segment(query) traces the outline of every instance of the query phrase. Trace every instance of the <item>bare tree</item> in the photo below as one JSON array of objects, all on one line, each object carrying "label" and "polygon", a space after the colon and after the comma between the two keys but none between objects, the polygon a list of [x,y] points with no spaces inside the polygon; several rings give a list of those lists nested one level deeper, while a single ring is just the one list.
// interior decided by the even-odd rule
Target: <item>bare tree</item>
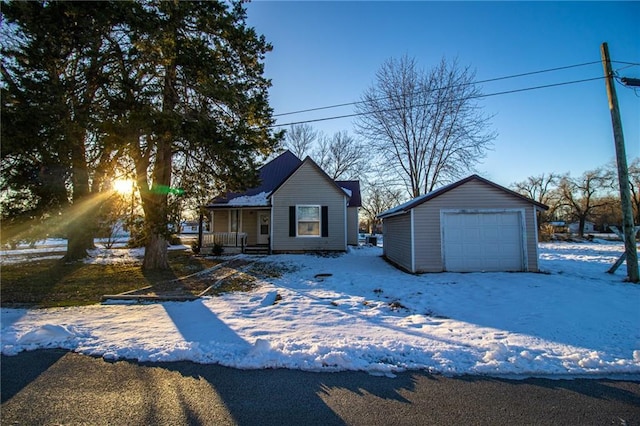
[{"label": "bare tree", "polygon": [[466,67],[460,67],[457,61],[448,62],[443,58],[439,64],[428,73],[419,70],[415,60],[405,56],[398,60],[391,59],[386,61],[377,72],[375,84],[367,90],[355,108],[359,116],[355,123],[358,133],[371,143],[373,148],[379,153],[388,169],[402,178],[404,186],[412,198],[429,192],[436,187],[461,177],[470,171],[484,156],[497,134],[487,130],[489,126],[489,117],[481,113],[480,108],[476,101],[482,94],[474,82],[475,72]]},{"label": "bare tree", "polygon": [[572,178],[567,175],[561,178],[558,185],[558,192],[561,199],[561,205],[568,207],[572,215],[579,223],[578,233],[580,237],[584,236],[584,229],[585,223],[590,217],[596,209],[606,206],[609,201],[607,198],[599,198],[598,195],[605,188],[608,177],[606,173],[599,168],[591,171],[586,171],[580,178]]},{"label": "bare tree", "polygon": [[546,212],[538,211],[538,226],[552,218],[559,203],[559,199],[557,196],[557,191],[554,191],[559,179],[559,175],[552,173],[547,175],[543,173],[541,176],[529,176],[526,180],[512,184],[511,186],[513,190],[533,200],[551,207]]},{"label": "bare tree", "polygon": [[294,124],[286,131],[284,145],[289,150],[300,159],[304,159],[311,151],[314,144],[318,138],[318,131],[314,129],[311,125],[304,123],[300,124]]},{"label": "bare tree", "polygon": [[401,190],[396,188],[389,187],[383,184],[373,184],[366,187],[364,194],[361,210],[363,216],[367,223],[369,233],[375,232],[376,226],[380,223],[380,219],[376,218],[379,214],[399,204],[401,199]]},{"label": "bare tree", "polygon": [[317,163],[332,179],[337,180],[356,179],[364,174],[368,161],[367,157],[364,155],[365,149],[364,145],[352,137],[345,131],[335,133],[332,137],[327,137],[321,134],[318,140],[318,144],[313,154],[314,159]]},{"label": "bare tree", "polygon": [[630,184],[632,203],[635,215],[635,220],[634,218],[635,225],[640,225],[640,157],[636,157],[631,163],[628,167],[628,172]]},{"label": "bare tree", "polygon": [[605,232],[609,229],[610,225],[618,225],[622,224],[622,210],[619,195],[612,191],[612,193],[601,198],[599,198],[599,202],[603,206],[593,209],[590,219],[594,224]]}]

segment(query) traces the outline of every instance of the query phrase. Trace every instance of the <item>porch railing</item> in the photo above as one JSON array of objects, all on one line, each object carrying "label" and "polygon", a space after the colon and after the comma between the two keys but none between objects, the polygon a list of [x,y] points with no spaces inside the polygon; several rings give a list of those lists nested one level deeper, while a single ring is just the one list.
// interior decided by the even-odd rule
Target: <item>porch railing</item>
[{"label": "porch railing", "polygon": [[211,246],[218,244],[224,247],[245,247],[246,245],[247,233],[239,232],[212,232],[214,233],[202,234],[202,247]]}]

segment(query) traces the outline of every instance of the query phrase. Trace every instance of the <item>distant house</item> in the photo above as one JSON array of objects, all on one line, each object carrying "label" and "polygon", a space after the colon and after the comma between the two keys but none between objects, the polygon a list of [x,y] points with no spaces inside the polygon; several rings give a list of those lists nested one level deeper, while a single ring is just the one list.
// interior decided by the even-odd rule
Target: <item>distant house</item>
[{"label": "distant house", "polygon": [[[189,221],[182,221],[180,224],[180,233],[185,234],[199,234],[200,225],[199,221],[195,220],[191,220]],[[203,222],[203,233],[208,231],[206,222]]]},{"label": "distant house", "polygon": [[[595,225],[594,223],[589,221],[585,221],[583,233],[591,233],[595,232]],[[575,223],[570,223],[568,226],[569,232],[573,234],[578,234],[579,232],[579,223],[577,222],[573,222]]]},{"label": "distant house", "polygon": [[259,169],[260,185],[241,193],[228,193],[215,199],[206,206],[211,226],[211,234],[202,237],[201,248],[217,243],[229,249],[280,253],[289,252],[328,251],[346,251],[348,245],[358,245],[358,210],[361,205],[359,181],[333,181],[309,156],[302,161],[288,150]]},{"label": "distant house", "polygon": [[549,208],[475,174],[457,182],[416,198],[380,214],[379,218],[383,219],[384,237],[383,255],[393,264],[411,273],[450,271],[455,272],[494,271],[538,271],[538,264],[536,211]]},{"label": "distant house", "polygon": [[549,222],[549,224],[552,228],[554,233],[564,233],[568,232],[568,228],[566,222],[562,221],[551,221],[553,222]]}]

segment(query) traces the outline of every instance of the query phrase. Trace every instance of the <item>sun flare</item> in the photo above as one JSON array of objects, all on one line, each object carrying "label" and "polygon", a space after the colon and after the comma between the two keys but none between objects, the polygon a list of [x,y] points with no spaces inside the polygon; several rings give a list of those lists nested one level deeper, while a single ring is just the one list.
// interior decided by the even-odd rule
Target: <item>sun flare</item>
[{"label": "sun flare", "polygon": [[134,181],[130,179],[118,179],[113,182],[113,189],[117,192],[123,195],[130,194],[133,192],[134,188]]}]

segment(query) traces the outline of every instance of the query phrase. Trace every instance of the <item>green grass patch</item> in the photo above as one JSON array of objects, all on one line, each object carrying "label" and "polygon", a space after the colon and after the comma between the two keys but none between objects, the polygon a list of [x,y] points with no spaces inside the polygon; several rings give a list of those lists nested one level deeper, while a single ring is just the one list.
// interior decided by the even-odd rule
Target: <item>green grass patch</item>
[{"label": "green grass patch", "polygon": [[166,281],[190,275],[218,264],[219,260],[196,257],[190,253],[174,251],[169,252],[170,271],[150,273],[143,272],[140,264],[107,264],[107,265],[76,263],[64,263],[58,260],[43,260],[3,265],[1,272],[0,305],[4,307],[53,307],[86,305],[100,302],[102,296],[106,294],[116,294],[152,285],[157,285]]}]

